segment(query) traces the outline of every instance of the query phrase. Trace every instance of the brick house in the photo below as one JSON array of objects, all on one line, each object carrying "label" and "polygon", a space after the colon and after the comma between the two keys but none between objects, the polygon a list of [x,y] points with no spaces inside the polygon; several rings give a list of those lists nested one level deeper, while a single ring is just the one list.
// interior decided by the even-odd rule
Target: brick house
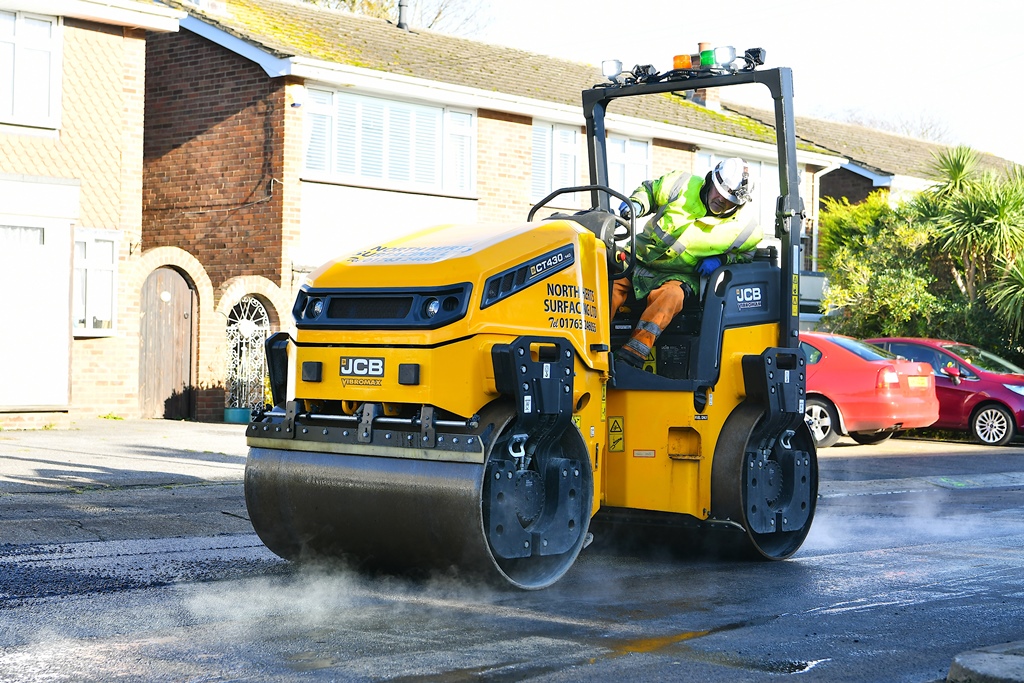
[{"label": "brick house", "polygon": [[136,0],[0,0],[0,292],[0,314],[5,322],[0,351],[5,360],[0,375],[0,428],[66,426],[76,415],[138,414],[139,358],[139,288],[148,268],[141,254],[144,85],[146,37],[176,31],[182,12]]},{"label": "brick house", "polygon": [[[415,228],[443,222],[523,222],[532,204],[554,188],[585,183],[588,175],[580,92],[603,80],[596,67],[426,31],[401,29],[389,22],[320,8],[293,0],[164,0],[165,4],[189,12],[177,34],[152,34],[147,44],[146,125],[142,243],[145,255],[159,251],[165,269],[194,291],[201,331],[192,344],[200,385],[194,417],[219,420],[226,386],[230,405],[254,394],[235,391],[245,336],[237,332],[244,326],[259,335],[289,327],[294,293],[307,273],[328,259]],[[755,120],[669,95],[618,102],[608,119],[611,176],[617,189],[630,191],[641,181],[676,167],[701,172],[723,157],[739,155],[751,162],[767,201],[760,207],[763,225],[772,226],[778,185],[773,130]],[[806,205],[817,206],[817,175],[838,165],[840,158],[806,143],[798,153]]]}]

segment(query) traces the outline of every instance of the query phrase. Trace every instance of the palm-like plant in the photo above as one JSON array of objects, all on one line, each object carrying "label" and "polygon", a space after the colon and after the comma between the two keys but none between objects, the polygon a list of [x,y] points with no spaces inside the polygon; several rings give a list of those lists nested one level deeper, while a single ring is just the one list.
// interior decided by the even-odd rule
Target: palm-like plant
[{"label": "palm-like plant", "polygon": [[943,214],[937,222],[937,233],[954,264],[954,277],[968,300],[973,304],[981,288],[995,273],[992,268],[1001,263],[1012,263],[1024,249],[1024,183],[999,178],[993,174],[987,174],[979,179],[968,183],[960,190],[945,198]]},{"label": "palm-like plant", "polygon": [[937,182],[930,190],[922,194],[915,203],[916,215],[934,225],[936,235],[948,261],[950,274],[960,291],[970,304],[975,303],[982,289],[998,273],[998,264],[1010,264],[1024,248],[1024,172],[1017,166],[1001,178],[990,172],[980,176],[976,171],[980,154],[967,147],[961,146],[948,149],[936,156],[932,172]]},{"label": "palm-like plant", "polygon": [[1024,258],[1018,257],[1014,262],[1006,267],[1001,278],[992,285],[987,292],[988,300],[994,310],[1006,321],[1012,334],[1018,338],[1024,337]]}]

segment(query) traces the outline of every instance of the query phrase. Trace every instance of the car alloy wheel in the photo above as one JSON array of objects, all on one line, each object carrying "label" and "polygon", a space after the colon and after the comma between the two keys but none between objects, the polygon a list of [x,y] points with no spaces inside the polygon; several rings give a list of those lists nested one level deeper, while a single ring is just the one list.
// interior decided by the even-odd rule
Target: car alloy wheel
[{"label": "car alloy wheel", "polygon": [[1013,418],[1009,411],[1001,405],[989,404],[979,409],[971,419],[971,430],[975,439],[984,444],[1000,446],[1005,445],[1010,442],[1014,433]]},{"label": "car alloy wheel", "polygon": [[839,438],[839,419],[835,408],[827,401],[816,398],[807,398],[805,405],[805,420],[811,433],[817,448],[826,448],[834,445]]}]

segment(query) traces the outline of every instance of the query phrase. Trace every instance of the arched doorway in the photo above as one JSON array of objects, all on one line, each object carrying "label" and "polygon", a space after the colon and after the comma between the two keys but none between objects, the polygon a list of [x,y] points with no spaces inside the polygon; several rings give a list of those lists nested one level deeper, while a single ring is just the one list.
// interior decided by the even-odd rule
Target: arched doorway
[{"label": "arched doorway", "polygon": [[141,302],[139,390],[141,414],[147,418],[190,419],[194,416],[194,401],[195,371],[193,359],[196,324],[197,296],[181,273],[171,267],[161,267],[152,272],[147,278],[142,288]]},{"label": "arched doorway", "polygon": [[228,316],[227,331],[227,370],[228,408],[247,408],[262,407],[265,402],[265,379],[266,375],[265,342],[270,332],[270,322],[266,307],[255,296],[245,295],[232,309]]}]

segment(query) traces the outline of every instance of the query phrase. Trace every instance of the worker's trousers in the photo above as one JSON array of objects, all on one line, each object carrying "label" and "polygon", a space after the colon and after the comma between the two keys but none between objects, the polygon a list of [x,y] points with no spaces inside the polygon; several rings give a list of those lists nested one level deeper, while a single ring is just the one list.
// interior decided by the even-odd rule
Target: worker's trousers
[{"label": "worker's trousers", "polygon": [[[685,295],[681,281],[668,281],[650,292],[647,301],[647,305],[629,341],[619,350],[630,353],[639,358],[641,363],[647,358],[657,338],[677,314],[682,311]],[[614,280],[612,292],[612,305],[611,309],[613,317],[626,300],[632,287],[631,282],[626,278]]]}]

